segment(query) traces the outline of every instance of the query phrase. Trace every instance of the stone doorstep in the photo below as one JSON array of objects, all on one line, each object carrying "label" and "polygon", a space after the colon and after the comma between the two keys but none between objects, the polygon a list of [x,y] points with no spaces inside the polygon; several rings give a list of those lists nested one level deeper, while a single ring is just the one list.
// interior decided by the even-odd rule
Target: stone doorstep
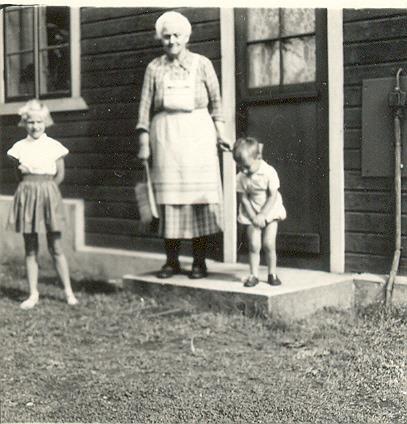
[{"label": "stone doorstep", "polygon": [[[336,274],[320,271],[279,268],[277,273],[283,284],[276,287],[272,287],[266,284],[267,276],[267,270],[262,266],[260,276],[261,282],[253,288],[245,288],[242,281],[248,272],[248,266],[244,264],[230,264],[208,261],[209,274],[208,278],[197,280],[190,280],[186,274],[177,275],[169,279],[158,279],[153,272],[134,275],[130,274],[123,276],[123,287],[143,296],[171,295],[190,299],[214,310],[245,310],[258,311],[285,320],[300,319],[324,307],[335,307],[345,309],[353,307],[353,278],[351,274]],[[189,263],[185,268],[186,272],[190,267]]]},{"label": "stone doorstep", "polygon": [[[365,307],[371,304],[380,303],[384,301],[384,294],[385,286],[388,276],[364,273],[355,274],[353,279],[354,285],[354,303],[359,307]],[[396,306],[403,306],[407,305],[407,276],[396,276],[396,278],[393,290],[392,303]]]}]

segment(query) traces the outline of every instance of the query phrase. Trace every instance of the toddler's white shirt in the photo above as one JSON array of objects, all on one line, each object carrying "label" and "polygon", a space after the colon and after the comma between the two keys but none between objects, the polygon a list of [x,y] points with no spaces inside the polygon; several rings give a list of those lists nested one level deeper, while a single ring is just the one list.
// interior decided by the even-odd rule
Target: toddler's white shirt
[{"label": "toddler's white shirt", "polygon": [[69,153],[69,150],[56,140],[49,137],[44,133],[40,138],[34,139],[29,136],[17,142],[8,150],[7,154],[12,157],[18,160],[20,164],[26,167],[31,174],[40,174],[55,175],[57,171],[56,164],[57,160]]},{"label": "toddler's white shirt", "polygon": [[[273,191],[277,190],[277,197],[276,202],[266,217],[266,221],[270,222],[274,220],[284,220],[286,217],[286,211],[284,207],[281,195],[279,191],[280,183],[277,171],[263,160],[261,161],[259,169],[251,175],[247,175],[240,171],[237,176],[237,192],[241,192],[246,194],[248,199],[256,213],[259,213],[266,202],[268,197],[269,191]],[[238,220],[241,224],[250,225],[251,221],[243,205],[240,205]]]}]

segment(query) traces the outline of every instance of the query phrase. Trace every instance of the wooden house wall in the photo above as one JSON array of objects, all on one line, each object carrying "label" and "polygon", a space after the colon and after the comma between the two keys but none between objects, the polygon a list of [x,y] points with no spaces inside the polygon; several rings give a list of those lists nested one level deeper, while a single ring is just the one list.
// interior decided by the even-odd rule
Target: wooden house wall
[{"label": "wooden house wall", "polygon": [[[344,10],[345,120],[345,196],[346,238],[346,271],[364,271],[384,273],[389,271],[394,246],[392,178],[362,178],[361,173],[361,92],[363,79],[395,76],[396,71],[400,66],[407,70],[407,11],[402,9],[354,10]],[[403,207],[403,252],[400,271],[405,274],[407,270],[407,200],[404,182]],[[382,140],[390,144],[394,140]]]},{"label": "wooden house wall", "polygon": [[[149,61],[162,53],[160,42],[154,38],[154,22],[164,10],[149,8],[82,8],[81,13],[81,75],[82,95],[89,107],[89,111],[57,113],[53,114],[56,124],[46,132],[60,141],[71,151],[66,160],[66,178],[62,187],[63,196],[85,199],[85,219],[86,243],[90,245],[149,250],[155,250],[158,243],[150,229],[140,224],[134,197],[134,184],[142,177],[141,164],[135,159],[137,151],[135,133],[138,104],[145,68]],[[220,13],[218,8],[180,9],[191,21],[193,28],[190,44],[191,50],[205,55],[211,59],[220,79]],[[1,152],[1,189],[3,194],[12,194],[16,187],[13,171],[5,157],[6,150],[17,140],[25,136],[24,131],[16,127],[18,120],[16,116],[3,116],[0,122],[2,135]]]}]

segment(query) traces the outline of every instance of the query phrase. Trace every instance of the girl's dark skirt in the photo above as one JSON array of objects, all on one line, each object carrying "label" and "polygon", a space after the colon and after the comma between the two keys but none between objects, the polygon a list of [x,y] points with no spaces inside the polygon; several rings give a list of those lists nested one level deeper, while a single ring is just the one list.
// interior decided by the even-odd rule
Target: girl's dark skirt
[{"label": "girl's dark skirt", "polygon": [[65,217],[64,208],[61,194],[57,185],[54,181],[52,175],[39,175],[29,174],[23,176],[23,180],[19,184],[16,192],[14,196],[13,204],[8,219],[7,228],[14,231],[21,233],[61,232],[63,228]]}]

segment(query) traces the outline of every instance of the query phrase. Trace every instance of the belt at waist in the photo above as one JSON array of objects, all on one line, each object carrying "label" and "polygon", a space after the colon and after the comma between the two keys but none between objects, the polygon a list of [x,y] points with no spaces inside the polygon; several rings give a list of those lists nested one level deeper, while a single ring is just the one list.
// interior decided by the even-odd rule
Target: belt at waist
[{"label": "belt at waist", "polygon": [[22,180],[25,181],[51,181],[54,179],[54,175],[46,174],[23,174],[22,176]]},{"label": "belt at waist", "polygon": [[154,115],[157,114],[161,113],[174,114],[179,114],[181,113],[190,114],[194,112],[200,111],[208,111],[208,108],[206,107],[201,107],[195,108],[191,111],[173,110],[167,110],[162,107],[154,111]]}]

